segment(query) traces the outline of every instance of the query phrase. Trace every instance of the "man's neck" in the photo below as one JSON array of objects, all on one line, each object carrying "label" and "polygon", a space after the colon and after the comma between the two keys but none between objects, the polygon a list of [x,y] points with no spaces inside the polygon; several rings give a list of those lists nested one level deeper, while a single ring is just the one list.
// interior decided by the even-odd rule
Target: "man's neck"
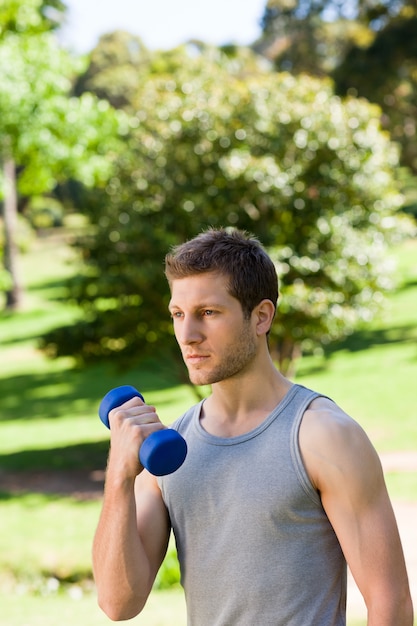
[{"label": "man's neck", "polygon": [[204,402],[200,419],[202,427],[211,434],[222,437],[228,437],[237,436],[249,432],[262,423],[283,398],[291,387],[292,383],[282,375],[273,366],[265,372],[233,378],[213,384],[211,396]]}]

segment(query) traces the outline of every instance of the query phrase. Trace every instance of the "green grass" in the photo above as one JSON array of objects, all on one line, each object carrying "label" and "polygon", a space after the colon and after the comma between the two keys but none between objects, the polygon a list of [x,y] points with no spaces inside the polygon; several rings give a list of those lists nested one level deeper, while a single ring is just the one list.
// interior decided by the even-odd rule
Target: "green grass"
[{"label": "green grass", "polygon": [[[0,316],[0,435],[0,469],[28,471],[80,468],[92,470],[105,468],[109,434],[99,421],[97,411],[101,397],[111,388],[120,384],[136,384],[150,403],[155,404],[163,421],[168,424],[196,399],[189,385],[176,385],[167,364],[147,362],[128,372],[116,372],[109,366],[91,367],[84,371],[76,368],[72,359],[48,360],[37,348],[38,338],[51,327],[75,320],[80,313],[66,300],[63,279],[77,270],[70,250],[59,241],[40,241],[21,261],[27,292],[24,309],[19,313]],[[91,581],[91,542],[100,509],[100,501],[78,501],[72,498],[30,493],[18,496],[0,492],[0,517],[3,523],[0,538],[0,601],[2,608],[1,622],[6,626],[49,626],[58,622],[91,626],[110,623],[97,608]],[[363,425],[379,451],[409,450],[417,448],[417,421],[415,417],[415,381],[417,377],[417,326],[415,318],[417,295],[417,242],[410,242],[394,252],[399,261],[400,288],[390,296],[380,319],[336,346],[330,346],[322,356],[305,356],[297,366],[296,381],[329,395]],[[157,626],[185,624],[182,592],[153,592],[146,611],[133,623]],[[417,500],[417,478],[415,473],[391,473],[386,477],[392,497]]]},{"label": "green grass", "polygon": [[[2,517],[2,532],[0,536],[0,579],[17,579],[35,587],[41,584],[40,579],[54,577],[64,582],[73,582],[90,577],[91,569],[91,540],[97,521],[99,510],[99,501],[78,501],[72,498],[30,493],[21,495],[17,498],[4,493],[0,493]],[[16,540],[10,541],[13,536]],[[16,538],[25,538],[20,541]]]},{"label": "green grass", "polygon": [[[79,626],[107,626],[113,623],[98,608],[94,594],[87,592],[76,585],[61,591],[55,591],[55,583],[51,580],[46,582],[45,586],[38,594],[28,594],[23,590],[11,602],[9,594],[0,592],[1,622],[3,626],[55,626],[59,625],[66,626],[73,624]],[[136,618],[125,623],[134,624],[138,626],[186,626],[184,598],[179,591],[160,591],[151,595],[147,605],[142,613]]]}]

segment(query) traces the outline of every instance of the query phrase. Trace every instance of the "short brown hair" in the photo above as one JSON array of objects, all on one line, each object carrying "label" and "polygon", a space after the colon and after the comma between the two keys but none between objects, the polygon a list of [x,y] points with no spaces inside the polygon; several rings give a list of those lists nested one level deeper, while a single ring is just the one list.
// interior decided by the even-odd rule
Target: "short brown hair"
[{"label": "short brown hair", "polygon": [[245,317],[249,318],[254,308],[264,299],[271,300],[276,309],[278,297],[278,280],[274,264],[258,240],[247,232],[234,229],[209,229],[190,240],[174,248],[165,257],[165,273],[170,286],[173,280],[208,272],[217,272],[229,278],[229,293],[240,302]]}]

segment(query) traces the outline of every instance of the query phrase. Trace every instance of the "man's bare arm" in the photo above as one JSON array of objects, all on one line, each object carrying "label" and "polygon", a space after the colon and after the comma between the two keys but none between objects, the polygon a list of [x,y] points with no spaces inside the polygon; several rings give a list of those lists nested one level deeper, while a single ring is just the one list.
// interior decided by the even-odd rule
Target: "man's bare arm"
[{"label": "man's bare arm", "polygon": [[137,398],[124,404],[122,410],[115,410],[112,415],[111,433],[112,439],[108,465],[102,510],[93,543],[93,568],[100,606],[111,619],[116,621],[130,619],[142,610],[150,593],[155,577],[165,555],[168,543],[170,528],[168,516],[156,479],[140,466],[138,459],[138,450],[146,435],[161,426],[153,408],[148,409]]},{"label": "man's bare arm", "polygon": [[377,454],[362,428],[327,399],[316,399],[306,413],[300,432],[300,446],[307,470],[313,482],[320,493],[323,505],[337,535],[346,559],[360,591],[364,598],[368,612],[368,626],[413,626],[413,611],[405,563],[401,543],[395,518],[386,488],[381,465]]}]

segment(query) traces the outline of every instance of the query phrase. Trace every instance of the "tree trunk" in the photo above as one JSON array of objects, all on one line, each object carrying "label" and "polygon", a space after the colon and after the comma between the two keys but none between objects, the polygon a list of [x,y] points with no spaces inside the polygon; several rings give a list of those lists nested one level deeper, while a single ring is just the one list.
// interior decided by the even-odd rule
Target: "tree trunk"
[{"label": "tree trunk", "polygon": [[4,201],[4,268],[9,272],[11,279],[11,286],[6,292],[6,302],[5,306],[6,310],[16,310],[22,305],[22,289],[19,280],[17,267],[18,255],[18,249],[16,241],[17,219],[17,201],[16,172],[15,163],[12,157],[5,157],[4,162],[5,196]]}]

